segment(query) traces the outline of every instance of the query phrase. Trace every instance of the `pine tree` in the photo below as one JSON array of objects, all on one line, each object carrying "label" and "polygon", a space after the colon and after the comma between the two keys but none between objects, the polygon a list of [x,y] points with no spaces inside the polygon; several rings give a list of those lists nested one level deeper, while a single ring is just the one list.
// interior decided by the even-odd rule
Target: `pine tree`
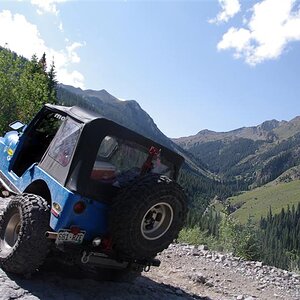
[{"label": "pine tree", "polygon": [[44,52],[40,60],[39,59],[39,63],[43,72],[46,74],[47,70],[47,67],[46,56],[45,52]]},{"label": "pine tree", "polygon": [[50,69],[48,73],[48,77],[49,81],[48,86],[49,96],[49,103],[57,104],[57,86],[56,73],[54,61],[53,60],[50,66]]},{"label": "pine tree", "polygon": [[0,130],[3,134],[3,131],[8,129],[8,124],[14,120],[18,119],[24,123],[28,123],[40,108],[46,103],[56,103],[56,84],[57,86],[54,62],[51,65],[49,72],[46,73],[47,65],[45,52],[42,56],[40,60],[38,60],[37,56],[33,55],[30,61],[27,60],[6,49],[0,48],[0,103],[1,107],[0,114]]},{"label": "pine tree", "polygon": [[283,268],[300,268],[300,221],[299,217],[300,213],[300,207],[299,203],[296,210],[293,205],[291,209],[288,205],[287,210],[282,209],[280,213],[276,215],[272,215],[270,210],[269,215],[261,220],[260,225],[263,250],[262,254],[263,260],[267,263]]}]

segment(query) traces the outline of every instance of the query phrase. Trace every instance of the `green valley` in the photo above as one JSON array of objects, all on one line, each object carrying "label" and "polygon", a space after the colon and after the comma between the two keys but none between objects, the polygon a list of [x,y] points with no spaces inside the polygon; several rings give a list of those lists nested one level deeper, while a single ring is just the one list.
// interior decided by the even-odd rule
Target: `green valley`
[{"label": "green valley", "polygon": [[300,201],[300,180],[296,180],[291,182],[285,183],[274,184],[270,184],[260,187],[250,191],[244,192],[237,196],[229,197],[226,202],[232,212],[232,216],[238,220],[243,224],[246,224],[249,218],[254,222],[257,223],[260,221],[261,216],[266,217],[271,209],[273,214],[279,214],[283,208],[287,209],[288,207],[293,205],[297,206]]}]

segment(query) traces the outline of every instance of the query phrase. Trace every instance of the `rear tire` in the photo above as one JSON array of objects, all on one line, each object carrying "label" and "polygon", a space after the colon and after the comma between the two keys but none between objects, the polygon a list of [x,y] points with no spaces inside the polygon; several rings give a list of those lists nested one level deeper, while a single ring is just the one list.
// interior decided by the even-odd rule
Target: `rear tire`
[{"label": "rear tire", "polygon": [[176,238],[184,223],[187,211],[187,202],[186,197],[181,187],[175,182],[165,176],[154,174],[150,174],[138,179],[129,186],[123,189],[116,198],[111,208],[110,217],[110,233],[112,237],[113,247],[120,257],[132,260],[141,260],[155,257],[157,253],[167,248],[172,241]]},{"label": "rear tire", "polygon": [[0,219],[0,267],[5,271],[13,273],[26,275],[35,271],[41,265],[42,265],[50,249],[50,242],[45,238],[45,233],[49,228],[49,223],[50,215],[49,208],[46,201],[42,197],[31,194],[23,194],[14,197],[8,204],[3,214]]}]

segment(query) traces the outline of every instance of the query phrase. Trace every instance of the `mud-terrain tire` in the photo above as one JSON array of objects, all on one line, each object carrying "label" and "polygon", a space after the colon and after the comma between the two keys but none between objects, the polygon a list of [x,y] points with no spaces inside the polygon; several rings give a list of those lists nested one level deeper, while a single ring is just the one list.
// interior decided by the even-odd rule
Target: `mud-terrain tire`
[{"label": "mud-terrain tire", "polygon": [[112,204],[109,217],[109,227],[112,238],[113,249],[118,253],[120,257],[134,260],[138,259],[141,260],[155,257],[157,253],[167,248],[172,241],[176,238],[184,223],[187,211],[187,199],[181,187],[175,182],[165,176],[154,174],[149,174],[138,179],[121,191]]},{"label": "mud-terrain tire", "polygon": [[24,194],[13,197],[8,204],[3,214],[0,218],[0,266],[4,271],[17,274],[27,275],[35,272],[38,267],[43,264],[50,248],[50,243],[45,237],[45,233],[49,228],[49,223],[50,215],[49,208],[46,201],[42,197],[31,194]]}]

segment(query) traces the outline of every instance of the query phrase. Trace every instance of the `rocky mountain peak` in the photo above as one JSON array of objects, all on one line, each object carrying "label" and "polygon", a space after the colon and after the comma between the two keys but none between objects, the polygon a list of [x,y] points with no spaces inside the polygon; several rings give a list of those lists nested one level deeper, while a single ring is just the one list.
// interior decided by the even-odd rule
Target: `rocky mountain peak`
[{"label": "rocky mountain peak", "polygon": [[217,132],[207,129],[205,129],[200,131],[196,134],[199,135],[207,135],[216,133]]},{"label": "rocky mountain peak", "polygon": [[276,128],[280,125],[280,122],[278,120],[272,119],[273,120],[269,120],[264,122],[260,125],[258,125],[258,128],[262,130],[269,131],[270,131]]}]

